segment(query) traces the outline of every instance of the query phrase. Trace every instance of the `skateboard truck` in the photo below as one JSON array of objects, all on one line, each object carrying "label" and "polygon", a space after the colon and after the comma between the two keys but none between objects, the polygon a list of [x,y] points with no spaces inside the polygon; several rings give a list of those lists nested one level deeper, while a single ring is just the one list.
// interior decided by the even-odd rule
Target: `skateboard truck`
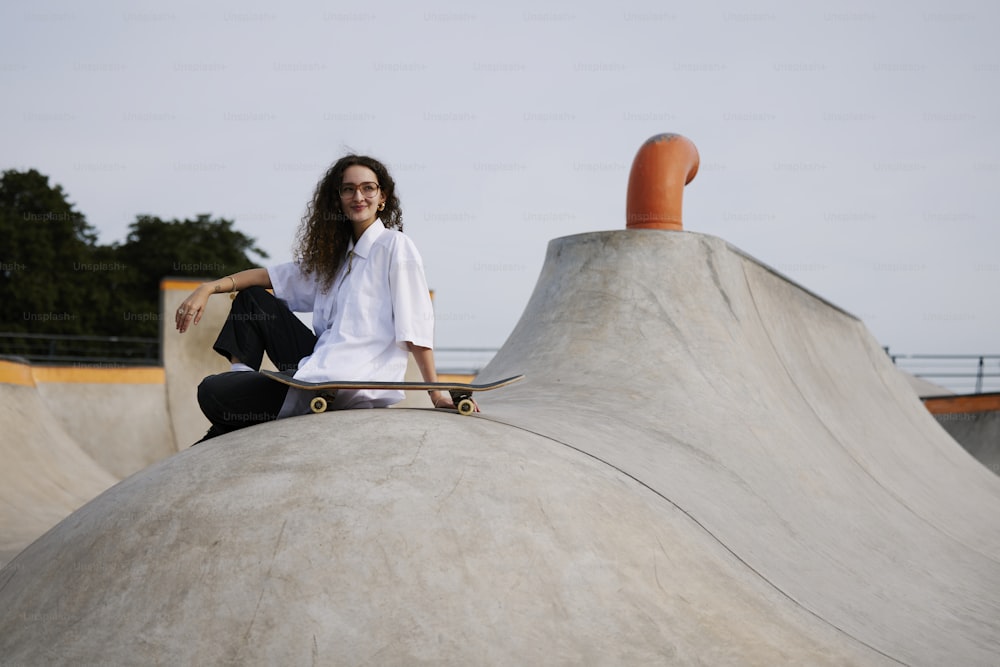
[{"label": "skateboard truck", "polygon": [[471,392],[460,390],[450,390],[449,392],[454,404],[461,415],[471,415],[475,410],[475,404],[472,399]]}]

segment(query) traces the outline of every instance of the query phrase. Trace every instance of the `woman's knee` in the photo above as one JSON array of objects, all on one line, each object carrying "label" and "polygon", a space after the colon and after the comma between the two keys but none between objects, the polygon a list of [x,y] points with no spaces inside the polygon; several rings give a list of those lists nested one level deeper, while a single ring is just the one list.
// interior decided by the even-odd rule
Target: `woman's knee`
[{"label": "woman's knee", "polygon": [[213,423],[225,421],[222,413],[226,410],[222,399],[225,394],[224,387],[226,383],[226,373],[206,376],[197,388],[197,400],[202,413]]},{"label": "woman's knee", "polygon": [[274,298],[273,295],[264,288],[260,286],[250,286],[245,289],[239,290],[233,300],[233,306],[250,303],[258,303],[265,300]]},{"label": "woman's knee", "polygon": [[288,387],[273,381],[257,373],[238,371],[231,371],[205,377],[198,386],[197,397],[200,408],[210,422],[237,428],[275,419],[283,403]]}]

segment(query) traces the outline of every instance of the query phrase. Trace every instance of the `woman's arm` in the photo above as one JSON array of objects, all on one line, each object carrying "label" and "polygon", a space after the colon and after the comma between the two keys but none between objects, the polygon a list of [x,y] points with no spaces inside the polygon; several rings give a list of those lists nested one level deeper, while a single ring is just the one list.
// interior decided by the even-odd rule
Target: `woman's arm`
[{"label": "woman's arm", "polygon": [[[424,382],[431,383],[438,382],[435,363],[432,349],[416,345],[411,342],[407,342],[407,347],[409,351],[413,356]],[[430,391],[429,394],[435,408],[454,408],[455,406],[450,396],[447,392],[439,391]],[[480,411],[477,404],[474,411]]]},{"label": "woman's arm", "polygon": [[255,268],[242,271],[232,275],[214,281],[203,283],[183,301],[175,314],[176,328],[182,334],[193,324],[198,324],[203,314],[209,298],[212,294],[233,292],[253,286],[260,286],[270,290],[272,286],[268,271],[263,268]]}]

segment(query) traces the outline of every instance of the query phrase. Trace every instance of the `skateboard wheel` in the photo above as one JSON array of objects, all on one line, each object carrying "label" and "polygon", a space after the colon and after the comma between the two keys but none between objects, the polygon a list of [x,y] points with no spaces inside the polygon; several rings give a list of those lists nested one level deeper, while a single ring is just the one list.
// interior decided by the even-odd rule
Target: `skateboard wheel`
[{"label": "skateboard wheel", "polygon": [[327,407],[327,401],[323,396],[318,396],[313,398],[310,402],[310,408],[313,413],[322,413],[326,411]]},{"label": "skateboard wheel", "polygon": [[456,406],[458,411],[461,415],[469,415],[474,412],[475,406],[471,399],[466,398],[459,401]]}]

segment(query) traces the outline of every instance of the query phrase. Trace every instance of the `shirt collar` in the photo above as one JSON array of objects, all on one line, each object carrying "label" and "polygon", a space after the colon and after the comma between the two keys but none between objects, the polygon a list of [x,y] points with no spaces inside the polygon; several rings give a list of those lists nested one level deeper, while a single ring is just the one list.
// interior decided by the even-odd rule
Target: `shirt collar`
[{"label": "shirt collar", "polygon": [[379,237],[387,231],[384,225],[378,217],[366,230],[356,244],[351,236],[349,244],[348,251],[362,258],[367,258],[371,248]]}]

